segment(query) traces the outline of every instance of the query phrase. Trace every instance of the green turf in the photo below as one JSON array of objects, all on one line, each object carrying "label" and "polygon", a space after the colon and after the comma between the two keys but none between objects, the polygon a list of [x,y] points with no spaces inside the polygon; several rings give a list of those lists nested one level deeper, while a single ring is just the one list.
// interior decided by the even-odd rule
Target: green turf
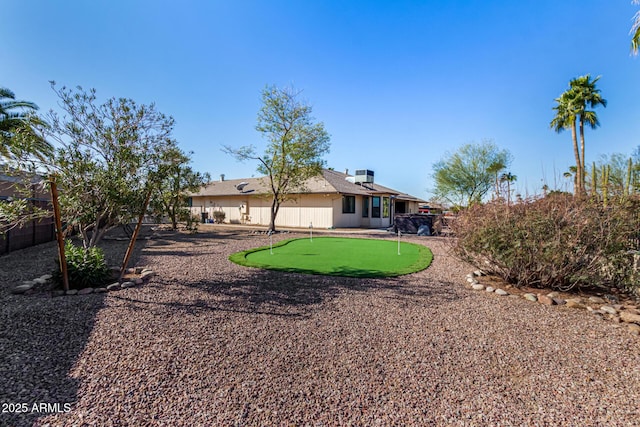
[{"label": "green turf", "polygon": [[432,260],[432,253],[427,247],[401,241],[399,256],[397,241],[391,240],[332,237],[316,237],[312,239],[306,238],[284,240],[273,245],[273,254],[270,253],[270,246],[265,246],[233,254],[228,258],[237,264],[252,267],[300,273],[357,277],[386,277],[403,275],[419,271],[428,267]]}]

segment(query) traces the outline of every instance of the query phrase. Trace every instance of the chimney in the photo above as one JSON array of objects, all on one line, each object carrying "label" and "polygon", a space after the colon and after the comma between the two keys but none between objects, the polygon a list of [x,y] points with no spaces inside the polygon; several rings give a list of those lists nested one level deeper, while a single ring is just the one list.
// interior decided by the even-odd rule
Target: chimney
[{"label": "chimney", "polygon": [[344,175],[349,175],[349,171],[348,168],[346,168],[344,173],[346,174]]},{"label": "chimney", "polygon": [[222,183],[225,179],[225,174],[220,174],[220,180]]}]

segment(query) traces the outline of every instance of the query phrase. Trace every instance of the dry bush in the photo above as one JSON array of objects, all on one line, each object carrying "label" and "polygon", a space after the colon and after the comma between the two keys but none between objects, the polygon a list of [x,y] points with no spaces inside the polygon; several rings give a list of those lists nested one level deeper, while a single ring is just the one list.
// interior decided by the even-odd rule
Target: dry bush
[{"label": "dry bush", "polygon": [[545,287],[567,290],[575,286],[586,287],[614,287],[629,291],[638,289],[638,272],[634,272],[631,251],[638,251],[638,231],[640,227],[640,200],[622,199],[605,206],[597,202],[579,199],[567,194],[554,194],[544,198],[529,200],[510,206],[502,202],[474,206],[462,212],[452,226],[457,237],[455,245],[456,253],[484,270],[494,273],[519,286]]}]

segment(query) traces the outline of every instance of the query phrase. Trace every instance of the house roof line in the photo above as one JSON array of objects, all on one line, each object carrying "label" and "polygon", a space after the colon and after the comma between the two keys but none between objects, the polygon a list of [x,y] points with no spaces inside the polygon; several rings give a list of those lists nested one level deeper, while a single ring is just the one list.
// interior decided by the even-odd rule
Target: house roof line
[{"label": "house roof line", "polygon": [[[347,180],[351,175],[324,168],[321,175],[306,180],[304,190],[298,194],[323,194],[332,193],[336,194],[369,196],[387,194],[401,200],[425,202],[417,197],[374,183],[357,184]],[[268,194],[271,192],[266,183],[266,177],[222,180],[211,182],[204,186],[197,192],[191,194],[192,197],[205,196],[232,196]]]}]

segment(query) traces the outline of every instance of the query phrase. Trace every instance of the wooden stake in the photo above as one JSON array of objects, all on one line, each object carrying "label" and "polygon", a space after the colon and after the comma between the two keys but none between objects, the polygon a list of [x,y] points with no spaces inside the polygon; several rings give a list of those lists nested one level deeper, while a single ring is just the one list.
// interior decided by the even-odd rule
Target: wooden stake
[{"label": "wooden stake", "polygon": [[60,268],[62,273],[63,285],[64,292],[69,290],[69,284],[67,266],[65,253],[63,231],[62,233],[61,214],[58,199],[58,194],[55,180],[55,176],[51,176],[50,181],[52,197],[52,201],[54,212],[55,223],[58,246]]},{"label": "wooden stake", "polygon": [[119,277],[119,281],[122,281],[124,275],[126,271],[130,257],[133,251],[137,237],[148,205],[152,194],[152,190],[149,190],[145,201],[144,206],[139,216],[138,222],[133,233],[127,249]]}]

